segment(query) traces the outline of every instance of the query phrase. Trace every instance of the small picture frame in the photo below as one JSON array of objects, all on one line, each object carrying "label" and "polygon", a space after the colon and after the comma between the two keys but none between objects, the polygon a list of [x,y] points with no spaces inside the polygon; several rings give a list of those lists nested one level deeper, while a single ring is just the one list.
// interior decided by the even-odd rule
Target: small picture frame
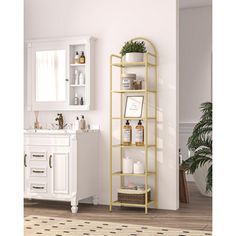
[{"label": "small picture frame", "polygon": [[124,118],[140,118],[142,117],[142,113],[143,107],[144,96],[127,96],[126,99],[125,110],[124,114]]}]

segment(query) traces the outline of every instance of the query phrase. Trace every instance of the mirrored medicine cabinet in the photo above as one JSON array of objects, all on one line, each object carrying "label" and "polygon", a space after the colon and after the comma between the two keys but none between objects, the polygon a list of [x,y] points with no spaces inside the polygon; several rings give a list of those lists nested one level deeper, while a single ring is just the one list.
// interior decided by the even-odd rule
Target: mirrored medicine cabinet
[{"label": "mirrored medicine cabinet", "polygon": [[27,53],[26,57],[27,63],[27,110],[32,111],[44,111],[53,110],[57,111],[62,110],[89,110],[93,109],[94,82],[94,50],[95,38],[88,36],[90,37],[79,37],[67,39],[41,40],[30,40],[26,42],[26,49]]}]

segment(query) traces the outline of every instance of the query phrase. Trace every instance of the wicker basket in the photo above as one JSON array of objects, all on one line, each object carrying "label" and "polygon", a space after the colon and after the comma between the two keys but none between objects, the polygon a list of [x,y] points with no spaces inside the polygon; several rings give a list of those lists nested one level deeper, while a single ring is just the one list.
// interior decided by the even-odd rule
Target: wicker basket
[{"label": "wicker basket", "polygon": [[[123,189],[119,190],[118,191],[118,201],[122,203],[145,204],[145,191],[135,190],[130,191],[132,190],[125,191]],[[151,197],[151,190],[149,187],[148,192],[148,202],[150,201]]]}]

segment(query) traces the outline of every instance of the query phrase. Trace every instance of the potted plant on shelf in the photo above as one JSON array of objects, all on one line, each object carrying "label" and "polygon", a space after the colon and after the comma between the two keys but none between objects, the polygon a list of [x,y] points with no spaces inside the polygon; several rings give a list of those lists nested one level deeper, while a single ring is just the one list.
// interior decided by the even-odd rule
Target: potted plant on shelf
[{"label": "potted plant on shelf", "polygon": [[144,41],[135,41],[131,40],[131,41],[126,42],[122,48],[120,52],[120,53],[124,58],[125,62],[143,62],[144,54],[145,52],[146,54],[146,47]]},{"label": "potted plant on shelf", "polygon": [[[207,101],[206,103],[202,103],[200,108],[202,112],[201,120],[194,127],[192,135],[189,137],[187,145],[189,150],[193,152],[193,155],[183,162],[182,166],[187,171],[192,174],[196,174],[198,170],[201,175],[201,179],[204,174],[204,179],[206,176],[205,189],[205,193],[212,192],[212,103]],[[196,177],[194,176],[197,185],[198,185]],[[206,174],[205,172],[204,168],[206,170]],[[201,170],[202,167],[202,172]],[[202,186],[197,186],[200,187]]]}]

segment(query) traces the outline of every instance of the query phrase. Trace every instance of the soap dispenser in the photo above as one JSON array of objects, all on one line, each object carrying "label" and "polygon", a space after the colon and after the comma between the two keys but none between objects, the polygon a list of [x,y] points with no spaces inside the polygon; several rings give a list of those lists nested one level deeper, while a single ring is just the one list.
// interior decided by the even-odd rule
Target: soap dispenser
[{"label": "soap dispenser", "polygon": [[132,144],[132,127],[129,122],[129,120],[127,120],[125,125],[123,127],[123,145],[127,146]]},{"label": "soap dispenser", "polygon": [[136,146],[143,146],[144,144],[144,126],[142,124],[141,120],[139,120],[138,124],[135,128],[135,142]]},{"label": "soap dispenser", "polygon": [[82,115],[80,120],[79,123],[79,127],[81,130],[85,130],[86,126],[86,122],[84,118],[84,115]]}]

